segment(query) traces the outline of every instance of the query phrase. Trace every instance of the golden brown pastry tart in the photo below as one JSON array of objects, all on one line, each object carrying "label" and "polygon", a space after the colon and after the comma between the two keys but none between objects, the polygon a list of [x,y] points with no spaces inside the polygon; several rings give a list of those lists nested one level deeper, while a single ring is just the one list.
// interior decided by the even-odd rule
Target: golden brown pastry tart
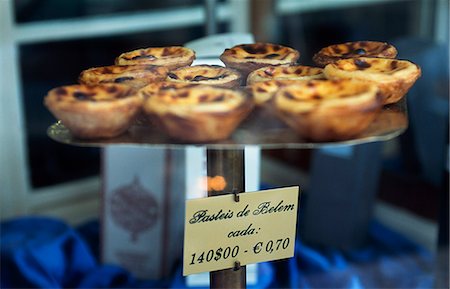
[{"label": "golden brown pastry tart", "polygon": [[191,88],[197,86],[198,86],[198,84],[192,83],[179,82],[165,81],[160,81],[162,82],[157,82],[151,83],[148,85],[142,88],[138,91],[138,94],[145,100],[152,95],[159,92],[159,91],[176,90],[186,88]]},{"label": "golden brown pastry tart", "polygon": [[373,58],[358,58],[350,59],[340,60],[332,64],[327,65],[324,70],[325,75],[329,78],[344,78],[361,80],[372,83],[377,85],[383,98],[383,104],[389,104],[399,101],[405,95],[421,74],[421,70],[419,66],[409,61],[393,59]]},{"label": "golden brown pastry tart", "polygon": [[280,89],[285,86],[299,83],[301,81],[294,79],[275,79],[259,82],[254,83],[247,87],[256,105],[261,106],[268,104],[270,105],[270,102],[275,94]]},{"label": "golden brown pastry tart", "polygon": [[241,72],[243,78],[246,79],[250,72],[265,66],[273,65],[294,64],[298,59],[300,55],[298,51],[289,47],[276,44],[266,43],[256,43],[252,44],[241,44],[225,50],[220,57],[220,60],[228,67],[234,68]]},{"label": "golden brown pastry tart", "polygon": [[[180,89],[185,88],[189,88],[197,86],[199,84],[180,82],[162,81],[160,82],[155,82],[148,85],[142,88],[138,92],[139,96],[142,98],[144,102],[150,97],[160,91],[171,91]],[[147,115],[143,110],[142,113],[138,116],[137,120],[137,124],[144,125],[153,125],[160,126],[160,121],[153,115]]]},{"label": "golden brown pastry tart", "polygon": [[313,67],[300,65],[294,65],[290,66],[284,65],[278,66],[269,66],[258,69],[252,72],[248,76],[247,81],[247,85],[250,85],[254,83],[274,79],[290,79],[301,80],[322,79],[326,78],[324,77],[322,68]]},{"label": "golden brown pastry tart", "polygon": [[328,64],[336,61],[342,59],[357,58],[361,57],[380,58],[395,58],[397,55],[397,51],[395,47],[389,44],[384,42],[370,41],[358,41],[356,42],[350,42],[339,44],[329,46],[322,49],[317,53],[313,56],[313,60],[319,67],[324,67]]},{"label": "golden brown pastry tart", "polygon": [[138,89],[152,82],[156,82],[164,80],[167,76],[168,70],[166,67],[160,66],[134,65],[111,65],[113,66],[97,67],[88,69],[81,72],[79,77],[79,81],[81,84],[94,85],[104,83],[119,83],[128,85],[134,88]]},{"label": "golden brown pastry tart", "polygon": [[195,52],[188,48],[180,46],[171,46],[167,47],[155,47],[139,49],[124,53],[117,57],[115,61],[115,65],[133,65],[140,64],[149,65],[166,66],[169,70],[174,69],[180,67],[187,66],[191,65],[195,58]]},{"label": "golden brown pastry tart", "polygon": [[239,86],[241,81],[241,77],[240,73],[233,69],[215,65],[198,65],[194,66],[183,67],[173,70],[168,73],[167,80],[175,82],[201,84],[218,86],[228,88],[235,88]]},{"label": "golden brown pastry tart", "polygon": [[173,89],[161,90],[157,93],[152,95],[145,101],[144,108],[146,113],[154,115],[159,119],[168,135],[174,139],[191,142],[206,142],[222,140],[228,138],[240,123],[250,112],[252,108],[252,103],[243,92],[234,90],[209,86],[195,86],[195,87],[183,89]]},{"label": "golden brown pastry tart", "polygon": [[142,107],[142,100],[131,87],[121,84],[101,84],[96,86],[82,85],[73,85],[57,87],[49,91],[44,100],[44,104],[52,113],[56,118],[60,120],[75,137],[87,139],[96,138],[106,138],[116,136],[126,131]]},{"label": "golden brown pastry tart", "polygon": [[374,119],[382,106],[379,97],[377,96],[378,88],[373,84],[352,80],[343,79],[339,80],[313,80],[284,87],[275,94],[274,101],[274,105],[279,117],[289,126],[295,130],[301,137],[314,141],[332,141],[349,139],[357,135],[367,128]]}]

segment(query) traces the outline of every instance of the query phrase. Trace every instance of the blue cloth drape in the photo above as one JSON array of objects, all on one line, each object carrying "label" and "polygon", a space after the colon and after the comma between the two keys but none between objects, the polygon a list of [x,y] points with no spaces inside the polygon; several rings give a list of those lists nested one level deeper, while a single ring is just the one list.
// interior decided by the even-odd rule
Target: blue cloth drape
[{"label": "blue cloth drape", "polygon": [[[99,232],[99,225],[97,221],[89,222],[78,228],[73,228],[57,219],[38,217],[23,217],[0,223],[1,237],[1,288],[182,288],[186,287],[185,280],[181,275],[181,268],[175,271],[169,280],[138,280],[129,272],[117,266],[100,264],[98,260]],[[378,223],[374,222],[370,229],[370,240],[363,248],[348,250],[339,250],[331,248],[318,248],[302,243],[300,239],[296,241],[295,258],[259,264],[259,282],[251,288],[434,288],[434,267],[435,257],[430,252]]]},{"label": "blue cloth drape", "polygon": [[81,234],[71,227],[56,219],[37,217],[27,217],[12,220],[1,224],[1,287],[6,288],[123,288],[138,287],[142,288],[151,287],[156,288],[165,286],[160,282],[139,282],[127,271],[117,266],[99,264],[86,242],[81,238]]},{"label": "blue cloth drape", "polygon": [[298,241],[296,245],[295,257],[289,261],[289,271],[294,273],[290,275],[290,288],[392,288],[434,288],[434,278],[435,258],[430,252],[407,239],[401,235],[388,229],[379,223],[373,222],[370,228],[370,240],[363,248],[347,250],[340,250],[329,248],[312,248]]}]

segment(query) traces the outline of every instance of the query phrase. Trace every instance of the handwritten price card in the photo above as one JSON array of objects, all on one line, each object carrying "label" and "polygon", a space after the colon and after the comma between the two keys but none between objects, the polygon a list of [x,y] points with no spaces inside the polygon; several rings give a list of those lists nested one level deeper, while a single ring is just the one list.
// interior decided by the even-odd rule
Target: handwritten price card
[{"label": "handwritten price card", "polygon": [[242,265],[293,257],[294,253],[299,187],[284,188],[239,194],[240,200],[236,202],[233,194],[199,199],[187,200],[186,207],[184,251],[184,276],[196,273],[232,268],[237,260]]}]

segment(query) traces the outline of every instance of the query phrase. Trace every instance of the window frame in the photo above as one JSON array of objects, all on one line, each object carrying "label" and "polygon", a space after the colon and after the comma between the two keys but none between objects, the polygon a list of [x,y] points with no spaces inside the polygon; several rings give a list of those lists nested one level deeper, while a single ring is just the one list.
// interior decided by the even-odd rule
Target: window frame
[{"label": "window frame", "polygon": [[[7,219],[22,215],[39,214],[61,217],[70,223],[77,223],[93,216],[98,216],[99,199],[101,188],[101,176],[91,177],[40,188],[32,188],[27,155],[28,155],[20,67],[20,56],[19,51],[20,45],[34,44],[40,42],[74,40],[100,36],[111,36],[165,30],[202,25],[207,21],[203,6],[199,5],[195,6],[144,11],[137,13],[120,13],[108,15],[90,16],[80,18],[51,20],[22,23],[14,23],[14,7],[13,0],[0,1],[0,85],[1,89],[0,106],[0,185],[0,196],[1,200],[0,211],[0,219]],[[248,0],[229,0],[223,3],[217,3],[216,22],[230,21],[230,32],[247,32],[248,26]]]}]

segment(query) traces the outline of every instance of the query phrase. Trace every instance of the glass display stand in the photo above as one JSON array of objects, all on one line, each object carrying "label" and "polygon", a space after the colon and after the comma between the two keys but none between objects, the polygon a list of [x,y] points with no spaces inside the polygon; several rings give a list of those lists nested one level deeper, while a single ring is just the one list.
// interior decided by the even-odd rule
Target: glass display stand
[{"label": "glass display stand", "polygon": [[248,145],[257,145],[264,149],[271,149],[294,148],[300,149],[311,148],[319,148],[325,146],[339,146],[354,145],[378,141],[385,141],[393,138],[404,132],[408,126],[407,113],[405,99],[395,104],[386,106],[366,130],[356,137],[349,140],[336,142],[311,142],[300,137],[294,131],[275,119],[263,113],[254,113],[236,129],[229,139],[212,143],[201,143],[197,144],[180,142],[170,138],[162,131],[150,125],[137,125],[133,126],[125,133],[117,137],[105,139],[83,140],[74,138],[63,124],[58,122],[50,126],[47,132],[50,137],[56,141],[66,144],[81,146],[100,147],[110,145],[125,144],[163,148],[184,148],[188,146],[203,146],[209,149],[231,149],[242,148]]},{"label": "glass display stand", "polygon": [[[292,130],[276,120],[263,114],[255,113],[240,125],[229,139],[220,142],[195,144],[179,142],[169,138],[161,131],[148,125],[136,125],[130,128],[127,133],[114,138],[97,140],[82,140],[74,138],[62,123],[58,122],[50,126],[47,132],[50,138],[61,143],[78,146],[97,147],[103,147],[111,145],[127,145],[144,146],[150,148],[182,149],[191,146],[201,146],[207,148],[207,176],[221,175],[227,180],[225,188],[221,191],[215,191],[208,196],[235,193],[240,193],[244,191],[244,148],[248,145],[256,145],[263,149],[284,149],[288,148],[305,149],[313,149],[331,146],[349,146],[372,142],[386,141],[397,137],[407,129],[408,123],[406,104],[404,100],[393,105],[386,106],[368,128],[357,137],[346,141],[317,143],[308,141],[300,137]],[[210,273],[210,288],[246,288],[245,266],[235,266],[235,268],[213,272]]]}]

